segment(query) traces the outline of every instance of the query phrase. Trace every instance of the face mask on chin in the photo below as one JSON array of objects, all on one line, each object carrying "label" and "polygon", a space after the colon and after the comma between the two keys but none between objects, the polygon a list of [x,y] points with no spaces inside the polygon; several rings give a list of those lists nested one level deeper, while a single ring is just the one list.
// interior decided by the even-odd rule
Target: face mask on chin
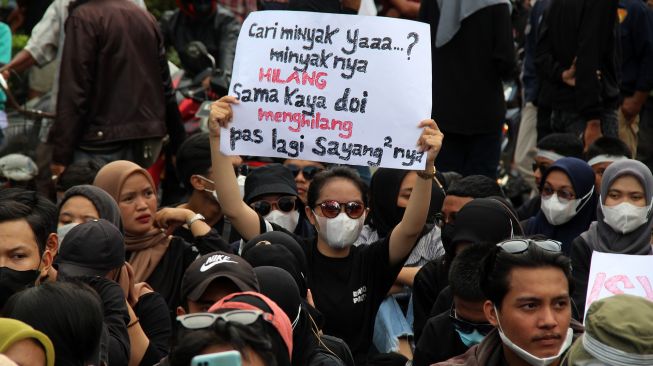
[{"label": "face mask on chin", "polygon": [[525,361],[530,365],[535,366],[547,366],[553,363],[570,347],[573,341],[573,332],[572,328],[568,328],[564,340],[558,353],[554,356],[544,358],[535,356],[518,346],[509,339],[502,330],[499,318],[499,313],[495,305],[494,309],[496,314],[498,325],[498,331],[503,344],[519,357]]},{"label": "face mask on chin", "polygon": [[294,232],[296,228],[299,221],[299,212],[296,210],[286,213],[279,210],[272,210],[269,214],[263,217],[268,221],[275,224],[280,226],[290,232]]},{"label": "face mask on chin", "polygon": [[365,213],[357,219],[353,219],[349,217],[343,212],[334,218],[327,218],[318,215],[313,212],[316,218],[318,226],[318,231],[320,236],[331,248],[338,249],[343,249],[351,246],[358,238],[363,227],[365,218]]},{"label": "face mask on chin", "polygon": [[0,309],[2,309],[7,301],[13,294],[30,287],[34,286],[40,274],[40,270],[31,270],[19,271],[6,267],[0,267]]}]

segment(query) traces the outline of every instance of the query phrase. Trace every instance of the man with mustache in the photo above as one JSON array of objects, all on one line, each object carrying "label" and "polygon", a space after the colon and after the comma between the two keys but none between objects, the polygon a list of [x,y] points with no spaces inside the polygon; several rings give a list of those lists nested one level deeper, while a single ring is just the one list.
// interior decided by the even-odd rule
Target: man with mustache
[{"label": "man with mustache", "polygon": [[487,320],[497,328],[490,332],[479,345],[471,348],[464,354],[436,365],[476,365],[493,366],[497,365],[520,366],[559,366],[577,334],[582,332],[582,326],[571,318],[572,308],[570,293],[571,264],[569,259],[561,253],[561,243],[549,240],[510,239],[500,243],[496,247],[485,259],[482,265],[481,286],[487,299],[484,304],[484,312]]}]

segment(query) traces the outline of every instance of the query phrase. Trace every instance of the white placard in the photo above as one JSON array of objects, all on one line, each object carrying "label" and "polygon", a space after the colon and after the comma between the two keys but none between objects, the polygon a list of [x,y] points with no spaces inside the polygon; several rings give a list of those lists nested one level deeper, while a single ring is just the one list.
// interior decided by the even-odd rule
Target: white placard
[{"label": "white placard", "polygon": [[643,297],[653,301],[653,256],[629,255],[604,253],[594,251],[592,255],[591,266],[588,282],[587,293],[584,318],[592,302],[605,298],[620,294],[628,294]]},{"label": "white placard", "polygon": [[344,164],[379,166],[406,169],[424,169],[426,155],[417,151],[416,143],[421,131],[417,125],[431,115],[431,45],[429,24],[392,18],[285,11],[258,11],[250,14],[244,22],[238,40],[230,93],[239,98],[241,104],[233,106],[234,122],[221,132],[221,151],[228,155],[251,155],[302,159]]}]

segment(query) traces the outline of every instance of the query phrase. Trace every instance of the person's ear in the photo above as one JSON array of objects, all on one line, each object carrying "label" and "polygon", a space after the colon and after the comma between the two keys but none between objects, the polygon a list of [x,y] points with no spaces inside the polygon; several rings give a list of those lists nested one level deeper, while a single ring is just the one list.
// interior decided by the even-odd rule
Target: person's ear
[{"label": "person's ear", "polygon": [[39,279],[44,278],[46,278],[52,266],[53,261],[53,257],[52,253],[50,249],[46,249],[43,254],[41,258],[40,269],[41,267],[40,272]]},{"label": "person's ear", "polygon": [[311,224],[314,226],[317,226],[315,215],[313,211],[310,207],[306,206],[305,207],[305,212],[306,216]]},{"label": "person's ear", "polygon": [[494,304],[490,301],[486,300],[483,306],[483,309],[485,316],[489,323],[496,327],[498,326],[498,320]]},{"label": "person's ear", "polygon": [[200,191],[204,191],[205,188],[206,190],[205,181],[198,176],[196,175],[192,175],[190,179],[190,183],[192,186],[194,190]]},{"label": "person's ear", "polygon": [[57,234],[55,233],[50,233],[46,241],[46,249],[50,251],[53,256],[53,257],[57,255],[59,247],[59,239]]},{"label": "person's ear", "polygon": [[182,306],[178,306],[176,309],[176,315],[179,316],[186,315],[186,311],[185,310]]}]

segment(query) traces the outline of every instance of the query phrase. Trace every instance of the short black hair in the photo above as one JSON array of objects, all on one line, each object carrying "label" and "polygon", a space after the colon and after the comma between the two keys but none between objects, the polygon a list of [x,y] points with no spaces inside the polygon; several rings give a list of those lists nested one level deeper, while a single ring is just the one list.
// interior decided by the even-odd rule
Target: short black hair
[{"label": "short black hair", "polygon": [[583,152],[583,142],[576,135],[569,133],[554,133],[546,136],[537,142],[537,148],[539,149],[552,151],[565,157],[575,157],[580,159],[584,159]]},{"label": "short black hair", "polygon": [[367,205],[368,187],[366,183],[362,180],[357,172],[350,168],[339,166],[322,171],[315,176],[309,187],[307,194],[307,201],[308,207],[313,208],[315,207],[321,191],[322,189],[330,180],[340,178],[349,180],[357,187],[361,194],[363,202]]},{"label": "short black hair", "polygon": [[483,262],[481,277],[481,287],[487,299],[493,302],[498,309],[500,309],[504,298],[510,289],[510,277],[511,271],[515,268],[534,268],[551,267],[559,269],[563,272],[568,282],[568,290],[570,297],[573,291],[573,285],[571,275],[571,260],[561,252],[553,252],[544,250],[534,245],[530,245],[526,251],[522,253],[514,254],[509,253],[495,246],[486,257]]},{"label": "short black hair", "polygon": [[186,139],[178,149],[176,157],[176,168],[178,177],[180,181],[186,189],[188,193],[192,193],[194,189],[190,182],[192,175],[206,175],[211,166],[211,157],[209,133],[197,133]]},{"label": "short black hair", "polygon": [[42,255],[45,250],[48,237],[51,233],[55,233],[58,220],[58,211],[56,205],[36,192],[26,190],[19,188],[7,188],[0,191],[0,222],[3,222],[22,219],[26,220],[32,230],[38,246],[39,252]]},{"label": "short black hair", "polygon": [[277,364],[272,345],[269,336],[263,328],[262,320],[258,319],[255,323],[248,325],[244,325],[233,322],[226,322],[219,320],[210,328],[191,331],[183,331],[178,333],[179,337],[176,344],[172,349],[169,356],[170,366],[186,366],[190,365],[192,358],[198,355],[206,348],[213,345],[230,345],[236,350],[243,354],[246,348],[249,348],[263,359],[265,365],[276,366]]},{"label": "short black hair", "polygon": [[605,136],[598,139],[593,143],[589,146],[586,154],[586,158],[588,161],[593,158],[599,155],[605,155],[624,156],[628,158],[632,158],[632,153],[629,147],[621,140],[617,138]]},{"label": "short black hair", "polygon": [[89,361],[98,349],[103,329],[103,312],[101,300],[95,291],[90,287],[80,282],[47,282],[38,286],[23,290],[10,297],[3,310],[3,316],[19,320],[46,334],[52,342],[55,349],[55,364],[59,365],[72,364],[82,364]]},{"label": "short black hair", "polygon": [[452,260],[449,272],[449,284],[454,296],[458,297],[466,301],[477,302],[487,299],[481,289],[481,266],[484,259],[493,248],[492,243],[476,243],[469,246],[462,251]]},{"label": "short black hair", "polygon": [[461,197],[484,198],[492,196],[498,196],[503,197],[504,195],[499,185],[496,180],[482,175],[470,175],[452,183],[446,193],[449,195]]},{"label": "short black hair", "polygon": [[92,185],[97,172],[102,168],[102,163],[92,159],[90,160],[86,160],[75,162],[68,166],[60,176],[56,184],[56,191],[63,192],[75,186],[82,185]]}]

